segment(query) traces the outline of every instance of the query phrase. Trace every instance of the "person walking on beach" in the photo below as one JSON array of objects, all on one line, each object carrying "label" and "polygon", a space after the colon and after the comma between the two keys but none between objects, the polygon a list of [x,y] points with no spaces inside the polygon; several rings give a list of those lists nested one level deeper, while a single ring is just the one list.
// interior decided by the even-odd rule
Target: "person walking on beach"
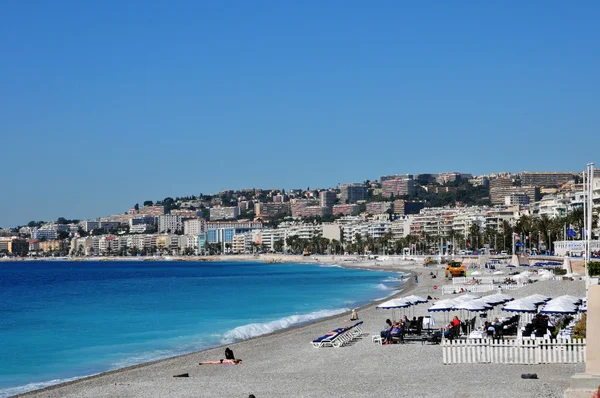
[{"label": "person walking on beach", "polygon": [[418,283],[418,277],[416,274],[414,277],[415,283]]},{"label": "person walking on beach", "polygon": [[358,320],[358,316],[356,310],[354,309],[353,308],[350,320],[353,321],[354,321]]}]

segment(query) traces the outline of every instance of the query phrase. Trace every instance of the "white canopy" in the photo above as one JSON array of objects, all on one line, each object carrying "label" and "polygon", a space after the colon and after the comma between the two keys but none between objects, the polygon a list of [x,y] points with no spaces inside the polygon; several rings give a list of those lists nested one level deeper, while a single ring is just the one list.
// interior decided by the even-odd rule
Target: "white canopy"
[{"label": "white canopy", "polygon": [[539,313],[552,314],[562,314],[567,313],[572,314],[577,313],[578,310],[576,305],[563,301],[553,301],[555,302],[550,302],[545,305]]},{"label": "white canopy", "polygon": [[549,300],[550,298],[546,296],[539,294],[532,294],[534,295],[527,296],[522,299],[528,301],[529,301],[535,304],[540,304],[545,302]]},{"label": "white canopy", "polygon": [[564,296],[560,296],[553,299],[550,301],[563,301],[574,304],[577,304],[581,303],[582,300],[579,298],[574,296],[566,295],[562,295]]},{"label": "white canopy", "polygon": [[410,307],[408,306],[413,305],[409,302],[401,299],[392,299],[380,304],[375,308],[382,309],[386,309],[403,308]]},{"label": "white canopy", "polygon": [[503,303],[513,300],[515,299],[507,295],[499,293],[491,295],[483,297],[482,300],[487,303],[494,304]]},{"label": "white canopy", "polygon": [[529,301],[521,299],[519,300],[515,300],[508,303],[502,308],[504,311],[511,312],[527,312],[532,313],[537,312],[537,305]]},{"label": "white canopy", "polygon": [[484,300],[472,300],[470,301],[465,302],[455,305],[455,309],[459,310],[476,311],[485,311],[491,308],[491,306],[483,301]]},{"label": "white canopy", "polygon": [[446,300],[442,300],[438,301],[431,306],[428,310],[430,312],[449,311],[453,310],[456,303],[454,300],[450,299],[444,299]]},{"label": "white canopy", "polygon": [[412,295],[409,296],[401,298],[403,300],[413,304],[424,303],[425,303],[428,301],[427,299],[420,296]]}]

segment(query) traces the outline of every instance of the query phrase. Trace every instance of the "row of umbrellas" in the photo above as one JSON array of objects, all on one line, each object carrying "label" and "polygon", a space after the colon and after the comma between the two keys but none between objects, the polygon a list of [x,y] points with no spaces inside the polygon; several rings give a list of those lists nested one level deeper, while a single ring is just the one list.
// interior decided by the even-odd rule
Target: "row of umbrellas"
[{"label": "row of umbrellas", "polygon": [[[538,312],[538,307],[543,304],[543,306],[539,311],[539,313],[546,314],[576,314],[579,310],[579,305],[583,302],[580,298],[573,296],[565,295],[552,299],[546,297],[541,295],[533,295],[538,297],[529,296],[512,302],[504,306],[502,310],[509,312],[519,312],[534,313]],[[585,307],[581,310],[585,311]]]}]

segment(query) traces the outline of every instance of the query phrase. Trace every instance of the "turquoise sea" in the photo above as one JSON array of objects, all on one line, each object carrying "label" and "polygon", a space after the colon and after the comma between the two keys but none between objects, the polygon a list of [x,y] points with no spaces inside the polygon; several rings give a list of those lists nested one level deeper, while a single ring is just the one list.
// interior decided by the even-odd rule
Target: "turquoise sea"
[{"label": "turquoise sea", "polygon": [[252,262],[209,262],[137,261],[91,262],[48,261],[0,263],[0,397],[6,396],[109,370],[207,348],[267,333],[335,314],[393,294],[400,287],[400,273],[361,270],[311,264],[268,264]]}]

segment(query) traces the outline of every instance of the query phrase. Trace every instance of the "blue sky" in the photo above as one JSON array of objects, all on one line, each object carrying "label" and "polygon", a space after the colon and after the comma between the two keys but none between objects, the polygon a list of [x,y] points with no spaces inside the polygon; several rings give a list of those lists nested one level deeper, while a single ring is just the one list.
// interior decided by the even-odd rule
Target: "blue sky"
[{"label": "blue sky", "polygon": [[4,2],[0,6],[0,144],[4,175],[0,197],[0,227],[40,220],[96,217],[128,210],[135,202],[248,187],[283,188],[325,187],[397,173],[461,171],[479,174],[500,171],[584,170],[586,162],[599,161],[600,91],[599,2],[587,1],[573,3],[553,1],[537,2],[377,2],[339,1],[321,2],[73,1]]}]

